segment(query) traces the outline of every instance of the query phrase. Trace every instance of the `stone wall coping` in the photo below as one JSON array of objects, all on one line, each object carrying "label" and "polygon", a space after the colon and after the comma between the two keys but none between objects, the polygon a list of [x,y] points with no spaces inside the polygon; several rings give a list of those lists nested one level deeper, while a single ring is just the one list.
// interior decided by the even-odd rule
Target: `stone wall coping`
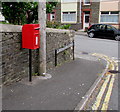
[{"label": "stone wall coping", "polygon": [[21,32],[22,30],[22,26],[20,25],[16,25],[4,24],[0,24],[0,32]]},{"label": "stone wall coping", "polygon": [[[20,25],[16,25],[4,24],[0,24],[0,32],[22,32],[22,26]],[[66,33],[75,32],[72,30],[58,29],[49,28],[46,28],[46,32],[50,32],[59,33]]]},{"label": "stone wall coping", "polygon": [[60,29],[47,28],[46,31],[48,32],[61,33],[66,33],[75,32],[72,30]]}]

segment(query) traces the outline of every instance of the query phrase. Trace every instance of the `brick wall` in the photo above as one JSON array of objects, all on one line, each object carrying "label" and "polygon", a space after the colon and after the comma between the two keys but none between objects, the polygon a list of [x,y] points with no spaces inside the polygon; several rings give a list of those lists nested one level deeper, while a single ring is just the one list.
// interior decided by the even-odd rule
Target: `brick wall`
[{"label": "brick wall", "polygon": [[[2,25],[2,28],[0,32],[0,35],[2,35],[2,39],[0,42],[0,46],[2,43],[2,51],[0,57],[1,59],[2,57],[2,63],[0,63],[0,65],[2,68],[2,74],[0,77],[1,78],[3,83],[5,84],[9,84],[16,81],[21,79],[26,76],[28,76],[29,66],[29,61],[28,63],[29,57],[29,50],[27,49],[22,49],[21,46],[21,26],[13,25]],[[51,29],[47,29],[47,70],[55,67],[55,49],[60,48],[65,46],[73,41],[74,33],[73,31],[63,30]],[[64,52],[60,53],[58,56],[58,64],[61,64],[65,62],[66,61],[70,61],[72,58],[72,48],[68,49]],[[33,54],[32,60],[33,66],[33,70],[32,74],[34,74],[38,72],[38,58],[39,52],[38,54],[38,49],[34,50],[32,50],[32,56]]]}]

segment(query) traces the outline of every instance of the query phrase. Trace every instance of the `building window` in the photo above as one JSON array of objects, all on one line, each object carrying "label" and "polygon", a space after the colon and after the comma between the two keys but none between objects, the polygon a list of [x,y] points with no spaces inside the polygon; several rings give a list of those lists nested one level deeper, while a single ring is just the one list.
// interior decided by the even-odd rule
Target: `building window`
[{"label": "building window", "polygon": [[55,19],[55,12],[52,12],[50,15],[50,21],[56,20]]},{"label": "building window", "polygon": [[62,17],[62,21],[65,22],[76,22],[76,12],[63,12]]},{"label": "building window", "polygon": [[102,13],[101,11],[100,22],[103,23],[118,23],[119,19],[119,12],[117,11],[108,12],[110,11],[103,11]]},{"label": "building window", "polygon": [[90,5],[90,0],[84,0],[84,5]]}]

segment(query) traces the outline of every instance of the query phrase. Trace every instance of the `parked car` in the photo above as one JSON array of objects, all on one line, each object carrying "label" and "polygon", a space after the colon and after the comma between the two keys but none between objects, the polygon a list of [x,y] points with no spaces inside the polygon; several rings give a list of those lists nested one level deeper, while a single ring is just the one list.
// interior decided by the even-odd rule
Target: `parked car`
[{"label": "parked car", "polygon": [[94,24],[90,26],[87,31],[88,37],[93,38],[94,37],[98,37],[107,38],[114,39],[118,41],[120,40],[120,30],[119,30],[114,27],[110,25],[104,24]]}]

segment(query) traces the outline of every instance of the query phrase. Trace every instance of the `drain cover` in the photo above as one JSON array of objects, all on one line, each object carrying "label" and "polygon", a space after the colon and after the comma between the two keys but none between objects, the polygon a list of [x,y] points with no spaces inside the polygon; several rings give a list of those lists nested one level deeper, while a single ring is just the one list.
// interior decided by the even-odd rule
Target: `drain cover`
[{"label": "drain cover", "polygon": [[88,53],[86,52],[82,52],[82,54],[84,54],[88,55]]}]

